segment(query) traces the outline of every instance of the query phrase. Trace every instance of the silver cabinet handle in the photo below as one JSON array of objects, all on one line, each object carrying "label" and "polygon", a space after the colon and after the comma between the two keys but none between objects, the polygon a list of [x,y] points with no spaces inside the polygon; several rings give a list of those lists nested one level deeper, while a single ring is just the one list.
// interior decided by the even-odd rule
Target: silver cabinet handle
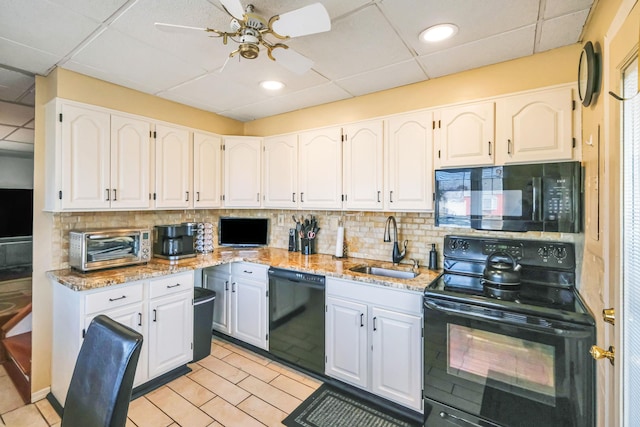
[{"label": "silver cabinet handle", "polygon": [[109,189],[105,189],[106,195],[106,201],[110,201],[110,191]]},{"label": "silver cabinet handle", "polygon": [[377,191],[377,202],[380,203],[380,199],[381,191]]},{"label": "silver cabinet handle", "polygon": [[196,201],[199,202],[200,200],[200,192],[198,192],[200,191],[196,192]]},{"label": "silver cabinet handle", "polygon": [[304,203],[304,199],[303,198],[304,192],[301,192],[300,195],[300,202],[303,203]]},{"label": "silver cabinet handle", "polygon": [[127,297],[124,294],[123,296],[116,298],[109,298],[110,303],[111,302],[124,299]]},{"label": "silver cabinet handle", "polygon": [[232,292],[236,292],[235,285],[236,287],[236,282],[232,282]]},{"label": "silver cabinet handle", "polygon": [[491,156],[492,154],[492,146],[491,141],[488,141],[488,155]]},{"label": "silver cabinet handle", "polygon": [[229,281],[225,281],[225,291],[228,291],[229,289]]},{"label": "silver cabinet handle", "polygon": [[261,201],[259,199],[259,193],[257,193],[257,202]]},{"label": "silver cabinet handle", "polygon": [[377,329],[376,323],[377,317],[374,317],[373,320],[373,331],[376,331]]},{"label": "silver cabinet handle", "polygon": [[292,193],[292,202],[296,203],[295,202],[295,193],[296,192]]},{"label": "silver cabinet handle", "polygon": [[139,320],[138,322],[138,326],[142,326],[142,313],[138,313]]},{"label": "silver cabinet handle", "polygon": [[117,201],[117,190],[115,189],[113,189],[113,201]]},{"label": "silver cabinet handle", "polygon": [[507,145],[508,149],[507,152],[510,156],[511,154],[511,143],[512,145],[511,139],[508,139],[508,147]]},{"label": "silver cabinet handle", "polygon": [[243,270],[243,272],[248,274],[252,274],[254,272],[247,270]]},{"label": "silver cabinet handle", "polygon": [[155,309],[153,309],[153,322],[156,322],[157,320],[157,310]]},{"label": "silver cabinet handle", "polygon": [[174,284],[176,285],[167,285],[167,289],[173,288],[181,286],[181,284],[179,283]]},{"label": "silver cabinet handle", "polygon": [[363,319],[364,315],[362,312],[360,315],[360,327],[364,327]]},{"label": "silver cabinet handle", "polygon": [[391,204],[393,201],[393,191],[390,191],[390,193],[389,200]]},{"label": "silver cabinet handle", "polygon": [[184,192],[186,193],[186,200],[184,201],[189,201],[189,191]]}]

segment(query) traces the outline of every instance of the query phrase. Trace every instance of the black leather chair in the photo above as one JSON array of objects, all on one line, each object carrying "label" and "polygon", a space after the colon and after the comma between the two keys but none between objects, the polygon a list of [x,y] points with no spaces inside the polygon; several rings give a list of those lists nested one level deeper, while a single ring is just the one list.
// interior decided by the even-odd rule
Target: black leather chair
[{"label": "black leather chair", "polygon": [[63,411],[61,427],[116,427],[125,426],[136,368],[140,353],[143,338],[141,334],[103,315],[98,315],[92,321],[85,335],[72,376]]}]

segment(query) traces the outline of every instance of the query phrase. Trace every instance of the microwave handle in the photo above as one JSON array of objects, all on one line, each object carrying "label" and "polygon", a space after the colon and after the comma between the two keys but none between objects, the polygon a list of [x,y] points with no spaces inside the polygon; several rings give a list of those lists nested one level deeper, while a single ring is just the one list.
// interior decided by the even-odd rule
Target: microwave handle
[{"label": "microwave handle", "polygon": [[533,199],[532,214],[532,221],[542,221],[542,185],[542,177],[533,177],[532,180]]}]

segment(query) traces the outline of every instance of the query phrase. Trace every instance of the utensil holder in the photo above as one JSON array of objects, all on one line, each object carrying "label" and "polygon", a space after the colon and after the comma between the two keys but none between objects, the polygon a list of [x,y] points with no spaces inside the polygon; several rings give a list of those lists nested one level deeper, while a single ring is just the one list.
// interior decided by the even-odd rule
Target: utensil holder
[{"label": "utensil holder", "polygon": [[301,250],[300,250],[302,254],[307,255],[315,254],[316,252],[316,246],[315,239],[303,238],[301,238]]}]

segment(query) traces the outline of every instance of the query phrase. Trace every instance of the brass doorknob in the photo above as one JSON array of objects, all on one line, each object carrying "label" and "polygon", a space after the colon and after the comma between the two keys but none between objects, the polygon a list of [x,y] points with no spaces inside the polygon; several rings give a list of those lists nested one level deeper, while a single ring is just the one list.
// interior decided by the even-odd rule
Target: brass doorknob
[{"label": "brass doorknob", "polygon": [[609,324],[615,325],[615,309],[613,308],[609,308],[607,309],[603,309],[602,314],[603,320],[607,323],[611,323]]},{"label": "brass doorknob", "polygon": [[590,353],[595,360],[599,360],[605,358],[609,359],[610,363],[614,366],[615,352],[615,348],[611,345],[607,351],[595,345],[593,345],[590,350]]}]

